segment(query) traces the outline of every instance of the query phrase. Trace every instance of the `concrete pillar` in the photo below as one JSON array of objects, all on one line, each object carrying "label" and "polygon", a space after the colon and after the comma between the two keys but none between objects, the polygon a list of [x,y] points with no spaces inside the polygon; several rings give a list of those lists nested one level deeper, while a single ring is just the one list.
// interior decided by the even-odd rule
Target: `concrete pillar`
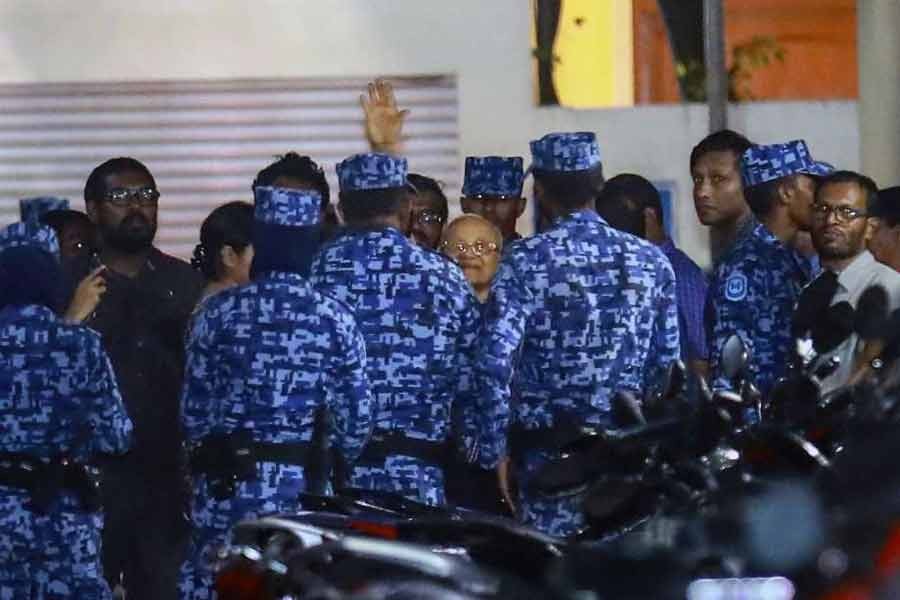
[{"label": "concrete pillar", "polygon": [[703,5],[704,29],[704,53],[705,57],[707,101],[709,109],[709,129],[711,133],[725,128],[727,124],[728,86],[728,80],[725,56],[725,33],[723,0],[704,0]]},{"label": "concrete pillar", "polygon": [[857,0],[859,87],[859,106],[861,170],[875,179],[881,188],[900,184],[900,0]]}]

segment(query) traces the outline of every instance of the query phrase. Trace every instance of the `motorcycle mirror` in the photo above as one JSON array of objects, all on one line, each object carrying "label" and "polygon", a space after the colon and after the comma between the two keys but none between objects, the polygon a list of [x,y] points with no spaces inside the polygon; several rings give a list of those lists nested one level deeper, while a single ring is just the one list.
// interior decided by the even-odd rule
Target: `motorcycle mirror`
[{"label": "motorcycle mirror", "polygon": [[735,334],[731,336],[727,339],[723,348],[721,361],[724,374],[730,380],[736,380],[745,370],[749,361],[749,354],[741,338]]},{"label": "motorcycle mirror", "polygon": [[621,391],[614,394],[611,404],[613,423],[619,428],[627,428],[646,424],[646,420],[642,412],[640,404],[635,396],[631,392],[625,391]]}]

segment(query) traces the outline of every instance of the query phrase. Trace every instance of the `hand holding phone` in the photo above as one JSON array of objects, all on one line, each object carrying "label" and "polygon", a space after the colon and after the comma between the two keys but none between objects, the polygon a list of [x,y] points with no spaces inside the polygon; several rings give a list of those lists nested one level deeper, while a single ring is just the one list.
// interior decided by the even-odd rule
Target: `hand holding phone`
[{"label": "hand holding phone", "polygon": [[66,321],[74,323],[81,323],[88,319],[95,311],[107,289],[105,274],[106,267],[101,264],[93,269],[78,285],[65,315]]}]

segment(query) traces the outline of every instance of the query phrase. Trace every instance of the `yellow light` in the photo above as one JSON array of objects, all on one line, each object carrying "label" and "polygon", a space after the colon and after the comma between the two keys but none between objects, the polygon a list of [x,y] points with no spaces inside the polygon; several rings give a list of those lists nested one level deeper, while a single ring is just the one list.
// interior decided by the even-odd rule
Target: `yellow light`
[{"label": "yellow light", "polygon": [[634,101],[632,0],[563,0],[557,34],[554,46],[554,53],[559,59],[554,68],[554,83],[561,106],[577,108],[632,106]]}]

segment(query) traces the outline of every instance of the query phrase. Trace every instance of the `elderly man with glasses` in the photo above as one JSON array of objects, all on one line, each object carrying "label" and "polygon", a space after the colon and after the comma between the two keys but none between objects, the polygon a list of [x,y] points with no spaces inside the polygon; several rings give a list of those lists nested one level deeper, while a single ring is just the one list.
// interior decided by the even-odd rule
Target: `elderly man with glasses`
[{"label": "elderly man with glasses", "polygon": [[486,302],[489,295],[491,283],[499,265],[500,256],[503,246],[503,238],[498,228],[485,218],[474,214],[467,214],[459,217],[447,226],[440,247],[442,253],[459,265],[471,285],[480,303]]}]

